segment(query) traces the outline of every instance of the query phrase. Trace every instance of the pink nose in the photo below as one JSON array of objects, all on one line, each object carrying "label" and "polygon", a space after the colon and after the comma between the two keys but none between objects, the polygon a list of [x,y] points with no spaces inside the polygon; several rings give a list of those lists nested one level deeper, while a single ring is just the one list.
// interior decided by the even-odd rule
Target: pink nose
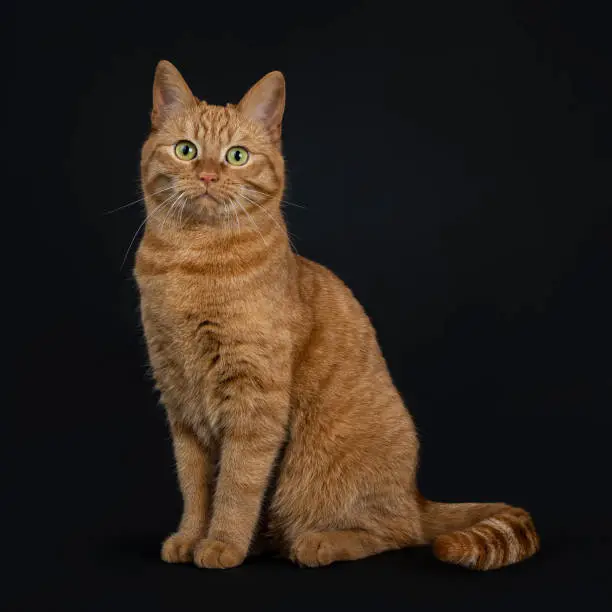
[{"label": "pink nose", "polygon": [[204,181],[207,184],[218,181],[218,176],[216,173],[202,172],[199,176],[200,180]]}]

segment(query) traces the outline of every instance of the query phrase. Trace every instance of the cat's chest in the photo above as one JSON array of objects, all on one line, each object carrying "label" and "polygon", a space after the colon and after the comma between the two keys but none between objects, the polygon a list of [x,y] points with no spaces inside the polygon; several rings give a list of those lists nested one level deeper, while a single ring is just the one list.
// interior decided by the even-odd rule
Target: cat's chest
[{"label": "cat's chest", "polygon": [[245,302],[222,293],[210,295],[204,288],[178,283],[148,285],[141,282],[141,312],[153,373],[167,408],[199,430],[203,428],[214,438],[222,417],[223,381],[228,379],[228,371],[234,376],[246,368],[258,369],[267,363],[265,334],[255,318],[245,307]]},{"label": "cat's chest", "polygon": [[203,373],[207,371],[210,361],[214,362],[220,352],[222,344],[232,344],[232,333],[238,333],[239,323],[234,315],[232,306],[198,284],[197,279],[188,282],[173,279],[168,282],[141,283],[141,313],[150,353],[160,353],[159,357],[174,364],[176,374],[180,374],[193,383],[199,383]]}]

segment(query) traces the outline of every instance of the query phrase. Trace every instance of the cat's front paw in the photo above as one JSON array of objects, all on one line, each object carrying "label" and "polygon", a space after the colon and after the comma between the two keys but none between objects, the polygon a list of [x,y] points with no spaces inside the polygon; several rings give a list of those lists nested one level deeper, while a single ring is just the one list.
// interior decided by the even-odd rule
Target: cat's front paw
[{"label": "cat's front paw", "polygon": [[205,538],[201,540],[196,546],[193,552],[193,560],[196,565],[201,568],[231,568],[239,565],[244,561],[246,554],[233,544]]},{"label": "cat's front paw", "polygon": [[200,537],[178,532],[169,536],[163,543],[161,551],[161,556],[162,560],[168,563],[187,563],[192,561],[192,555],[194,548]]}]

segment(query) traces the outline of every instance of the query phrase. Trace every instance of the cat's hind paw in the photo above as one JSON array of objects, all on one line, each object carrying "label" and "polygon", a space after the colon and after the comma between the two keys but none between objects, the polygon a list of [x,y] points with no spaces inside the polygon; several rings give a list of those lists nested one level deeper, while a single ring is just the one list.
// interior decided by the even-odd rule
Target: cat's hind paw
[{"label": "cat's hind paw", "polygon": [[316,567],[330,564],[335,560],[334,551],[327,538],[325,533],[311,532],[299,536],[291,548],[290,557],[291,560],[301,566]]}]

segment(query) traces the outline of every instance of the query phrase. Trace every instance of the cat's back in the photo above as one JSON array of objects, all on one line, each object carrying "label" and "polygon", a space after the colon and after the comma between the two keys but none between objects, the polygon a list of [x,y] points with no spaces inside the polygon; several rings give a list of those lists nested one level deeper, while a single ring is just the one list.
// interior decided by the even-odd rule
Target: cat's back
[{"label": "cat's back", "polygon": [[303,331],[300,340],[297,353],[299,357],[295,365],[295,383],[300,395],[318,397],[321,391],[321,381],[332,381],[337,395],[348,397],[363,386],[371,386],[374,380],[390,382],[387,369],[377,340],[376,333],[364,309],[345,283],[329,269],[322,265],[302,257],[297,257],[298,280],[297,284],[302,316],[301,321]]},{"label": "cat's back", "polygon": [[298,275],[298,288],[300,300],[310,314],[313,326],[326,326],[340,334],[346,333],[353,336],[357,329],[374,337],[374,330],[364,309],[351,290],[338,276],[325,266],[301,256],[296,256]]}]

